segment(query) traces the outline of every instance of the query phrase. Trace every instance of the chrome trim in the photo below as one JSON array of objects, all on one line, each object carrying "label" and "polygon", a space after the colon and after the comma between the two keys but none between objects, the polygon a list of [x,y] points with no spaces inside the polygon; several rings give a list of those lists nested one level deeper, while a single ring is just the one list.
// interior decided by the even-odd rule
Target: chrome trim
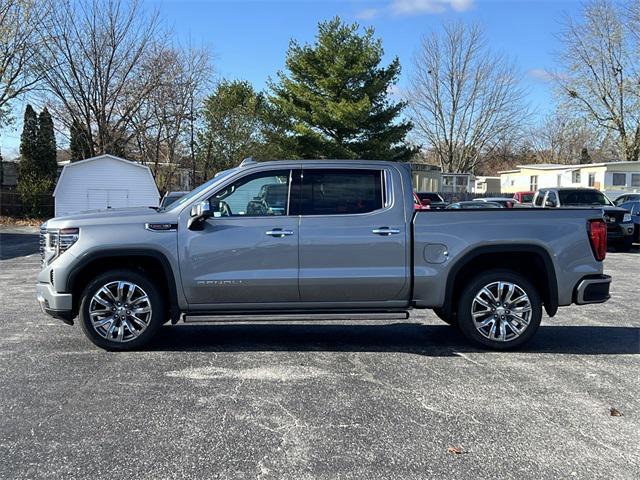
[{"label": "chrome trim", "polygon": [[[177,230],[177,223],[175,227],[176,228],[164,229],[153,229],[149,227],[150,223],[145,223],[145,229],[149,231],[157,233],[172,232],[176,232]],[[175,225],[173,224],[165,223],[165,225]],[[164,224],[160,222],[156,224]]]},{"label": "chrome trim", "polygon": [[274,229],[272,230],[266,231],[265,234],[271,236],[275,237],[279,237],[281,238],[285,236],[289,236],[294,234],[295,233],[291,230]]},{"label": "chrome trim", "polygon": [[607,278],[584,279],[579,282],[576,288],[576,299],[575,303],[579,305],[588,304],[598,303],[602,303],[606,301],[610,298],[610,294],[606,298],[593,301],[587,301],[583,298],[587,287],[594,284],[599,284],[603,283],[610,284],[611,282],[611,277],[605,277]]},{"label": "chrome trim", "polygon": [[410,317],[408,312],[387,313],[383,312],[359,313],[330,313],[314,312],[312,313],[289,313],[263,314],[253,315],[245,313],[236,315],[232,314],[208,315],[185,315],[184,320],[185,323],[238,322],[274,322],[279,321],[283,322],[294,321],[317,321],[328,320],[326,321],[339,320],[345,321],[354,320],[364,321],[371,320],[405,320]]},{"label": "chrome trim", "polygon": [[377,228],[372,230],[372,233],[379,235],[387,235],[398,234],[401,232],[400,229],[384,227],[380,227],[382,228]]}]

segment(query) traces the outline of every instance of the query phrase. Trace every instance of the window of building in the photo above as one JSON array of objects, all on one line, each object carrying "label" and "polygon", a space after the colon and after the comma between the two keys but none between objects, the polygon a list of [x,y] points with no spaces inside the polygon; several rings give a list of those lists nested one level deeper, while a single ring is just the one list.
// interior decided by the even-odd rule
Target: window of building
[{"label": "window of building", "polygon": [[536,175],[532,176],[530,176],[530,191],[536,191],[538,188],[538,176]]},{"label": "window of building", "polygon": [[631,174],[631,186],[634,187],[640,187],[640,173],[635,173]]},{"label": "window of building", "polygon": [[577,184],[581,183],[581,172],[578,170],[572,172],[572,183]]},{"label": "window of building", "polygon": [[259,172],[243,177],[215,194],[210,200],[212,209],[215,217],[228,216],[276,216],[287,215],[288,209],[289,188],[290,170],[285,170]]},{"label": "window of building", "polygon": [[594,187],[595,185],[595,173],[589,173],[588,176],[588,186],[590,187]]},{"label": "window of building", "polygon": [[366,213],[383,208],[383,172],[379,170],[353,169],[309,169],[303,171],[300,215],[330,215],[359,214]]},{"label": "window of building", "polygon": [[612,185],[615,186],[626,186],[626,174],[624,173],[613,173],[612,176]]}]

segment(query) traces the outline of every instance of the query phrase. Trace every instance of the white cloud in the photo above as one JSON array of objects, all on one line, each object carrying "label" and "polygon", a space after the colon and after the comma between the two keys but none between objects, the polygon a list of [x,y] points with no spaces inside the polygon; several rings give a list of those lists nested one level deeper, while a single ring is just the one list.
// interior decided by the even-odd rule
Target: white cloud
[{"label": "white cloud", "polygon": [[449,8],[459,12],[466,11],[473,7],[473,0],[393,0],[390,6],[392,12],[398,15],[407,15],[428,14],[441,13],[445,11]]},{"label": "white cloud", "polygon": [[375,18],[379,13],[379,9],[373,8],[369,8],[371,9],[367,9],[359,11],[355,16],[359,19],[365,20],[369,20]]},{"label": "white cloud", "polygon": [[368,20],[372,19],[382,14],[387,13],[397,16],[409,16],[425,14],[437,14],[442,13],[450,9],[459,12],[470,10],[474,5],[474,0],[391,0],[385,7],[365,9],[356,14],[357,18]]},{"label": "white cloud", "polygon": [[528,69],[527,75],[533,79],[546,82],[552,80],[552,74],[548,71],[542,68],[534,68],[529,70]]}]

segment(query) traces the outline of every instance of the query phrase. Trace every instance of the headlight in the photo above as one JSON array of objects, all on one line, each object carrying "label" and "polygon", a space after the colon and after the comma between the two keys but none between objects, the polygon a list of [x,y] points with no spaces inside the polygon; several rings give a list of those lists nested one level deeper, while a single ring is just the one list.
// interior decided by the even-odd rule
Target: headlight
[{"label": "headlight", "polygon": [[625,213],[623,217],[623,221],[624,223],[633,221],[632,220],[632,217],[630,213]]},{"label": "headlight", "polygon": [[79,228],[47,229],[41,228],[41,243],[43,266],[50,264],[54,260],[61,254],[70,248],[79,238]]}]

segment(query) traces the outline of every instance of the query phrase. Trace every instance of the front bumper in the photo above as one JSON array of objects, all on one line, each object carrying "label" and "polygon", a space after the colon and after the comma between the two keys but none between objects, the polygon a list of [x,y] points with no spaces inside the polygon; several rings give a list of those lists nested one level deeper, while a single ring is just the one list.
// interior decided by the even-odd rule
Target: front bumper
[{"label": "front bumper", "polygon": [[73,308],[72,295],[68,293],[56,293],[51,284],[43,283],[37,283],[37,299],[43,312],[53,317],[61,320],[68,324],[73,325]]},{"label": "front bumper", "polygon": [[574,303],[579,305],[595,303],[602,303],[607,301],[610,297],[609,291],[611,280],[610,275],[591,275],[584,277],[579,281],[574,290]]},{"label": "front bumper", "polygon": [[615,225],[608,225],[607,232],[608,239],[613,240],[622,240],[634,234],[635,227],[634,223],[628,223],[622,223]]}]

